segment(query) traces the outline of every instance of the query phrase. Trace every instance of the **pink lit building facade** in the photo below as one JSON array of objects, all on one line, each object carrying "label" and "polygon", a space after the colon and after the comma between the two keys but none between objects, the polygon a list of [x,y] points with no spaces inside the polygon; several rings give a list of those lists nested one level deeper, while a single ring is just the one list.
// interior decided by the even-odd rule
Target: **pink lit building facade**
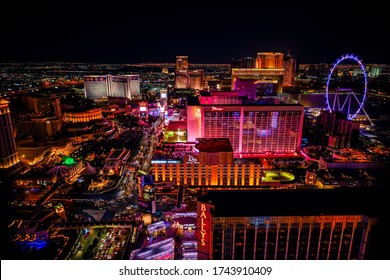
[{"label": "pink lit building facade", "polygon": [[209,101],[207,105],[199,102],[190,102],[187,106],[187,142],[195,142],[197,138],[229,138],[235,154],[243,157],[258,156],[292,156],[299,153],[301,141],[304,115],[304,105],[278,104],[255,105],[239,104],[228,105],[226,104],[214,104]]}]

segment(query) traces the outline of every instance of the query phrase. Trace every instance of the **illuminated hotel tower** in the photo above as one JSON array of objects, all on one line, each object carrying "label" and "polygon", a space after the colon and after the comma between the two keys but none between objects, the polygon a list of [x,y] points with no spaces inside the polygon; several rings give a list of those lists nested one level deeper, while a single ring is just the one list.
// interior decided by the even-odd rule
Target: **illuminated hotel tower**
[{"label": "illuminated hotel tower", "polygon": [[283,53],[261,52],[257,54],[254,68],[232,68],[232,85],[231,89],[238,92],[242,96],[247,96],[252,99],[254,99],[259,96],[276,96],[278,92],[282,92],[283,79],[284,75],[283,63],[284,57]]},{"label": "illuminated hotel tower", "polygon": [[129,77],[121,76],[112,76],[111,81],[111,96],[116,97],[122,97],[131,99],[131,95],[129,87],[128,78]]},{"label": "illuminated hotel tower", "polygon": [[283,86],[290,86],[294,84],[294,80],[296,73],[297,66],[297,62],[295,58],[294,58],[288,54],[288,55],[284,57],[283,66],[284,69]]},{"label": "illuminated hotel tower", "polygon": [[320,192],[310,190],[300,191],[295,190],[285,191],[247,191],[241,190],[227,192],[209,191],[207,195],[198,198],[197,205],[197,223],[199,231],[197,235],[198,251],[198,259],[233,260],[355,260],[370,259],[370,254],[376,254],[375,247],[384,246],[386,241],[380,238],[381,227],[378,213],[368,216],[363,214],[379,210],[374,210],[376,206],[366,203],[359,205],[360,198],[377,199],[379,194],[363,191],[357,193],[359,200],[349,199],[353,192],[344,191]]},{"label": "illuminated hotel tower", "polygon": [[[207,104],[204,98],[189,98],[187,105],[187,142],[195,142],[197,138],[229,138],[235,154],[258,154],[282,156],[285,155],[294,155],[299,153],[303,127],[304,113],[304,106],[299,104],[263,104],[259,103],[225,104],[221,104],[221,99],[214,98],[214,103],[209,97]],[[217,96],[221,98],[224,96]]]},{"label": "illuminated hotel tower", "polygon": [[108,74],[110,75],[99,75],[101,76],[94,75],[84,76],[85,97],[92,99],[98,99],[104,97],[110,96],[117,97],[123,97],[131,99],[135,97],[140,95],[140,88],[139,75],[123,75],[115,76]]},{"label": "illuminated hotel tower", "polygon": [[84,76],[84,80],[85,96],[87,98],[94,99],[98,99],[103,97],[112,96],[111,93],[111,75],[87,75],[89,76]]},{"label": "illuminated hotel tower", "polygon": [[178,89],[184,89],[189,88],[188,66],[188,56],[176,56],[176,61],[175,80],[175,88]]},{"label": "illuminated hotel tower", "polygon": [[19,161],[17,149],[15,141],[13,134],[13,127],[11,119],[11,116],[9,108],[9,102],[3,99],[0,99],[0,171],[4,171],[16,165]]},{"label": "illuminated hotel tower", "polygon": [[188,56],[176,56],[176,70],[188,70]]},{"label": "illuminated hotel tower", "polygon": [[140,84],[139,75],[135,74],[131,74],[133,75],[125,75],[129,77],[129,85],[131,96],[131,98],[136,97],[140,95]]},{"label": "illuminated hotel tower", "polygon": [[256,63],[256,67],[254,68],[261,69],[279,69],[283,68],[283,60],[284,56],[282,53],[264,52],[260,52],[262,53],[257,53]]},{"label": "illuminated hotel tower", "polygon": [[203,89],[204,81],[204,69],[194,70],[188,70],[188,56],[177,56],[176,59],[175,83],[175,89],[192,89],[199,90]]}]

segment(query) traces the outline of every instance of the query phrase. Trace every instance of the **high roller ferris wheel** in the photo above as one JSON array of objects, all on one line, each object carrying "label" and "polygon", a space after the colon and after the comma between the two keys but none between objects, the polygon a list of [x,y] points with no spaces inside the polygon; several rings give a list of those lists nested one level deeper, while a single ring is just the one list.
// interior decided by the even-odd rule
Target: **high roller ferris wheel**
[{"label": "high roller ferris wheel", "polygon": [[[352,120],[356,119],[357,115],[362,111],[370,122],[373,127],[374,124],[364,109],[364,104],[366,97],[368,85],[367,78],[367,74],[364,66],[362,62],[358,57],[351,54],[347,54],[340,57],[333,65],[327,78],[325,91],[326,103],[327,108],[330,112],[335,111],[346,111],[347,117],[348,119]],[[333,103],[331,107],[329,95],[329,88],[330,82],[333,72],[339,64],[345,60],[352,60],[356,62],[362,70],[364,79],[364,89],[363,94],[359,98],[352,89],[347,88],[337,89],[334,93]],[[341,105],[340,100],[340,94],[347,95]],[[352,104],[357,105],[357,109],[354,110],[350,108]]]}]

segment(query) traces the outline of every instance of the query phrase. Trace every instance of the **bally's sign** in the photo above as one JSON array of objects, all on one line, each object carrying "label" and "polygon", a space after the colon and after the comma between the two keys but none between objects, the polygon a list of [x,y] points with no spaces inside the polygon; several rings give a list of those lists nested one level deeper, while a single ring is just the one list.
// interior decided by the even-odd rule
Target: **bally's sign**
[{"label": "bally's sign", "polygon": [[197,206],[197,241],[198,259],[211,259],[212,243],[212,224],[211,226],[212,219],[210,210],[214,207],[213,205],[201,202],[198,201]]}]

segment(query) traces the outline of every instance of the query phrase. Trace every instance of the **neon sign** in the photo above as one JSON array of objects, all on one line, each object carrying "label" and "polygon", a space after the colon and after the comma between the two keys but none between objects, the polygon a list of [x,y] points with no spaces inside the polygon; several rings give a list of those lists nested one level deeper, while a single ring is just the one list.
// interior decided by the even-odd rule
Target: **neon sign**
[{"label": "neon sign", "polygon": [[206,213],[206,205],[202,203],[201,205],[200,222],[200,232],[201,236],[200,241],[201,246],[205,246],[206,244],[206,236],[207,232],[205,228],[207,228],[204,226],[208,225],[206,223],[207,218]]},{"label": "neon sign", "polygon": [[198,164],[199,163],[197,159],[198,158],[193,157],[195,156],[190,155],[189,154],[187,163],[194,164]]},{"label": "neon sign", "polygon": [[76,163],[72,157],[69,157],[65,159],[64,164],[67,165],[72,165],[76,164]]},{"label": "neon sign", "polygon": [[220,108],[218,107],[213,106],[211,107],[212,111],[222,111],[223,109],[224,108]]},{"label": "neon sign", "polygon": [[210,210],[215,208],[210,204],[198,201],[197,206],[197,243],[198,259],[210,259],[212,252],[211,248],[212,240],[212,230],[211,232],[212,216]]}]

